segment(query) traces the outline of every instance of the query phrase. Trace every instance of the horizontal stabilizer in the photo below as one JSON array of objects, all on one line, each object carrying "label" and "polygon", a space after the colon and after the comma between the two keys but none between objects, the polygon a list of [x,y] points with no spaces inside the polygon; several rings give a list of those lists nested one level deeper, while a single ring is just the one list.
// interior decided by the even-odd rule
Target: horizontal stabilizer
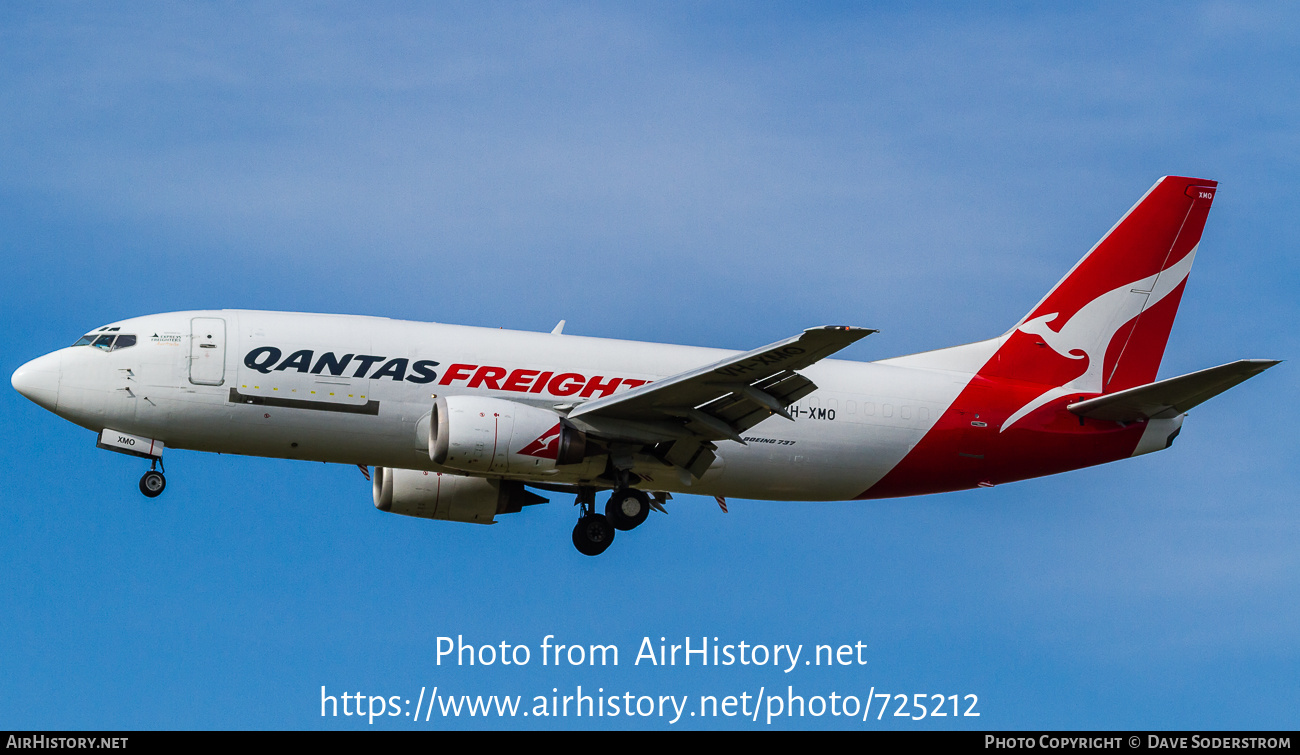
[{"label": "horizontal stabilizer", "polygon": [[1066,408],[1078,415],[1100,420],[1123,421],[1171,418],[1183,413],[1211,398],[1279,363],[1280,360],[1249,359],[1234,362],[1071,404]]}]

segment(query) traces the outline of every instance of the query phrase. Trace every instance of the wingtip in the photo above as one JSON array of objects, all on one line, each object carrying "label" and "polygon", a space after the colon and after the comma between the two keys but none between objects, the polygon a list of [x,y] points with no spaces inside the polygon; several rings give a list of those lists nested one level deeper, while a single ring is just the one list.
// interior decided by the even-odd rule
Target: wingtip
[{"label": "wingtip", "polygon": [[827,325],[804,329],[806,333],[822,331],[843,331],[853,333],[859,333],[863,336],[870,335],[879,332],[877,329],[846,325]]},{"label": "wingtip", "polygon": [[1264,359],[1255,358],[1251,359],[1246,359],[1238,360],[1244,363],[1248,363],[1253,365],[1260,371],[1268,369],[1281,363],[1286,360],[1276,359]]}]

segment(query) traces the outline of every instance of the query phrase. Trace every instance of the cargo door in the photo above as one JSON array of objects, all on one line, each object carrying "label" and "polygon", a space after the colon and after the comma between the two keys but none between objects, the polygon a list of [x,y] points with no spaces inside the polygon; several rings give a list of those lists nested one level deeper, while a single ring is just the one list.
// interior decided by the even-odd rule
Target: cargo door
[{"label": "cargo door", "polygon": [[190,380],[191,384],[217,386],[224,382],[226,350],[226,324],[223,318],[191,318],[190,368]]}]

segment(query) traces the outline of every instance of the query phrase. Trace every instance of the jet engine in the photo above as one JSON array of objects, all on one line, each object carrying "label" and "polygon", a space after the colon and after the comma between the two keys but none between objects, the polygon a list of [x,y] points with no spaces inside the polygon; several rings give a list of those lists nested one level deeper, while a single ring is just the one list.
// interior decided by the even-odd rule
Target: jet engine
[{"label": "jet engine", "polygon": [[431,415],[428,447],[430,459],[438,465],[476,473],[513,474],[548,473],[558,465],[577,464],[583,460],[587,446],[585,434],[570,425],[555,411],[506,400],[475,396],[458,395],[437,398]]},{"label": "jet engine", "polygon": [[379,510],[408,516],[484,524],[493,524],[495,515],[519,512],[523,506],[545,503],[547,499],[526,490],[521,482],[469,477],[446,473],[376,467],[372,479],[374,504]]}]

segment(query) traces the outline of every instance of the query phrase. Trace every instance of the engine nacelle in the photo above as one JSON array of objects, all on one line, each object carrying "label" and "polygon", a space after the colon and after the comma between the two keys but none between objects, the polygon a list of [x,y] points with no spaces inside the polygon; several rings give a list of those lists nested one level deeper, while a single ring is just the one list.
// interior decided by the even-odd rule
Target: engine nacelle
[{"label": "engine nacelle", "polygon": [[437,397],[430,417],[429,452],[431,460],[438,465],[483,474],[537,474],[554,470],[557,465],[576,464],[583,460],[586,448],[586,435],[569,425],[554,411],[506,400],[475,396]]},{"label": "engine nacelle", "polygon": [[545,498],[527,491],[521,482],[478,478],[445,473],[376,467],[372,479],[374,504],[379,510],[408,516],[484,524],[493,524],[495,515],[519,512],[523,506],[546,502]]}]

